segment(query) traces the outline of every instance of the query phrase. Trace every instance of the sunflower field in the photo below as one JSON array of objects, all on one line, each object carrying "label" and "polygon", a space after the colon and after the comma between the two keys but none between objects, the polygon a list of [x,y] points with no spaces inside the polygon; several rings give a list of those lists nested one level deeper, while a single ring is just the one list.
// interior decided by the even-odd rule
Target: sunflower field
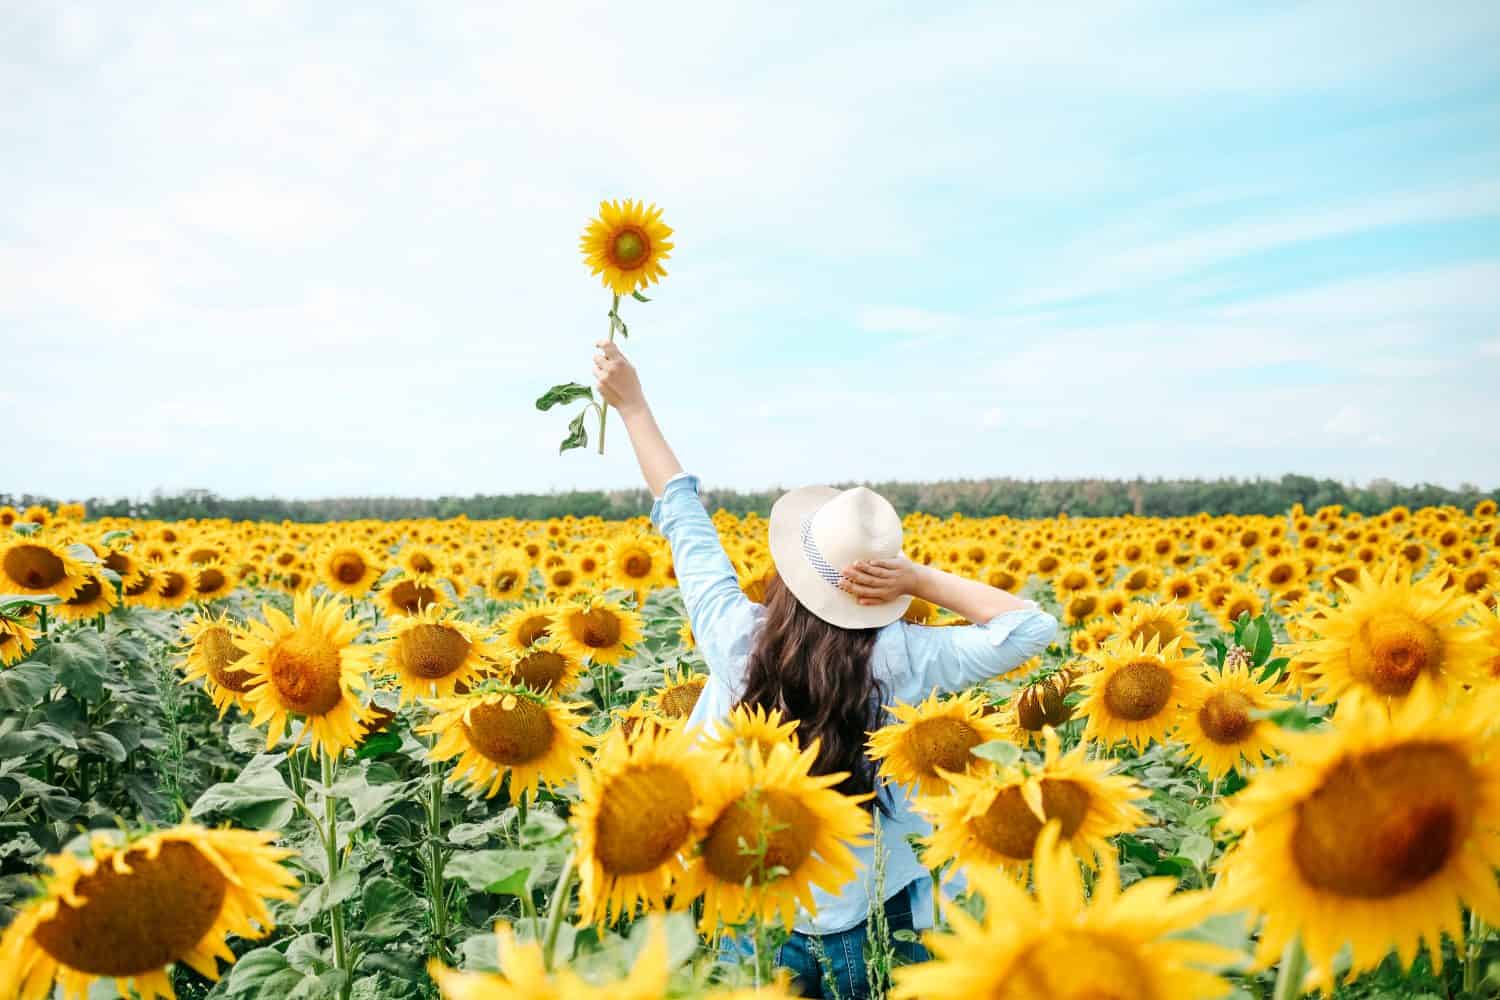
[{"label": "sunflower field", "polygon": [[[127,996],[203,999],[788,997],[769,960],[812,890],[863,877],[880,896],[883,871],[856,871],[849,847],[879,835],[869,811],[815,774],[792,721],[744,710],[712,734],[683,728],[707,677],[675,585],[670,552],[645,519],[355,521],[329,524],[89,519],[80,505],[0,511],[0,1000]],[[1393,509],[1371,518],[1329,507],[1275,517],[906,519],[907,555],[1035,599],[1063,624],[1055,644],[1035,660],[959,695],[892,707],[868,744],[885,777],[907,788],[932,830],[915,847],[942,887],[925,963],[901,964],[897,946],[912,935],[872,919],[865,956],[874,995],[898,998],[1453,998],[1500,994],[1500,518],[1491,500],[1472,508]],[[763,518],[717,513],[714,518],[749,599],[760,599],[771,571]],[[907,620],[934,628],[965,624],[947,610],[915,601]]]}]

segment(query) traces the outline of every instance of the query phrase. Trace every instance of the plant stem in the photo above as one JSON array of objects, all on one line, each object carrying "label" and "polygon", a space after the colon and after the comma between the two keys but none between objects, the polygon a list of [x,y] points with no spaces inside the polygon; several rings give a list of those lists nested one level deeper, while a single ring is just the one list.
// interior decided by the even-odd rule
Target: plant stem
[{"label": "plant stem", "polygon": [[[336,774],[336,760],[325,751],[321,756],[322,780],[324,787],[325,821],[327,829],[325,841],[327,852],[327,881],[331,884],[339,872],[340,861],[337,834],[337,804],[332,789]],[[331,932],[335,967],[346,973],[340,992],[343,1000],[349,1000],[352,986],[352,971],[348,967],[348,960],[344,937],[344,928],[341,904],[335,904],[330,910]]]},{"label": "plant stem", "polygon": [[1300,937],[1294,937],[1286,946],[1280,960],[1277,979],[1272,1000],[1294,1000],[1302,996],[1301,983],[1306,971],[1306,956],[1300,942]]},{"label": "plant stem", "polygon": [[1468,994],[1475,995],[1478,985],[1478,961],[1487,929],[1484,921],[1476,911],[1471,910],[1469,916],[1469,931],[1465,949],[1463,983],[1463,989]]},{"label": "plant stem", "polygon": [[442,800],[442,777],[440,765],[435,762],[430,765],[431,773],[431,786],[429,811],[431,880],[430,891],[433,914],[434,935],[438,958],[447,959],[447,945],[446,941],[448,917],[444,873],[444,857],[441,838]]},{"label": "plant stem", "polygon": [[577,858],[575,852],[568,855],[559,878],[551,904],[543,949],[544,966],[549,970],[553,967],[553,957],[563,914],[567,907],[567,900],[577,876]]},{"label": "plant stem", "polygon": [[[608,402],[601,399],[599,414],[598,454],[602,456],[605,450],[606,419],[608,407]],[[615,293],[609,314],[609,326],[608,341],[612,343],[614,341],[620,296]]]}]

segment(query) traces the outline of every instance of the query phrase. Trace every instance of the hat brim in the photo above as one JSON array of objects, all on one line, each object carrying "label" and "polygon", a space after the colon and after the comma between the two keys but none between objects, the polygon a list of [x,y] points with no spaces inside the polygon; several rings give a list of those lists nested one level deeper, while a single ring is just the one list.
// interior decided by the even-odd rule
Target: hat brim
[{"label": "hat brim", "polygon": [[771,556],[780,578],[802,605],[822,620],[842,628],[855,629],[883,627],[899,619],[908,609],[911,599],[909,595],[876,605],[862,605],[856,597],[826,582],[807,561],[801,546],[801,526],[803,519],[841,492],[837,489],[823,486],[809,486],[786,493],[773,505],[769,520],[769,542]]}]

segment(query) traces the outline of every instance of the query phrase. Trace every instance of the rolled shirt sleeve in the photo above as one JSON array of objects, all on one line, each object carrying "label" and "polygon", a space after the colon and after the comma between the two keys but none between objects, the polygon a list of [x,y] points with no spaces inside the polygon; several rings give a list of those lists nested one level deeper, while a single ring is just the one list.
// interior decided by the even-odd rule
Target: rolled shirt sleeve
[{"label": "rolled shirt sleeve", "polygon": [[1053,640],[1057,631],[1057,619],[1028,600],[1026,607],[1002,613],[986,622],[965,626],[931,627],[907,624],[905,628],[907,648],[917,690],[924,697],[934,689],[947,693],[959,692],[987,679],[1009,671],[1042,652]]}]

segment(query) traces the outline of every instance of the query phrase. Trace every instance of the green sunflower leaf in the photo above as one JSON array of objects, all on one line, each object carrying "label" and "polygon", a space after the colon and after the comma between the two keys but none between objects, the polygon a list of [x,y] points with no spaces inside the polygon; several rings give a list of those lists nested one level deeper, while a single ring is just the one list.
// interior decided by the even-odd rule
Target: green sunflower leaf
[{"label": "green sunflower leaf", "polygon": [[652,300],[637,290],[631,292],[632,297],[638,301],[645,303],[649,302]]},{"label": "green sunflower leaf", "polygon": [[578,413],[568,424],[568,435],[561,444],[559,450],[560,454],[570,449],[586,447],[588,443],[587,431],[584,424],[589,409],[585,408]]},{"label": "green sunflower leaf", "polygon": [[541,396],[536,401],[536,408],[541,411],[546,411],[557,405],[563,405],[579,399],[593,400],[593,390],[586,386],[573,382],[569,382],[552,386]]}]

